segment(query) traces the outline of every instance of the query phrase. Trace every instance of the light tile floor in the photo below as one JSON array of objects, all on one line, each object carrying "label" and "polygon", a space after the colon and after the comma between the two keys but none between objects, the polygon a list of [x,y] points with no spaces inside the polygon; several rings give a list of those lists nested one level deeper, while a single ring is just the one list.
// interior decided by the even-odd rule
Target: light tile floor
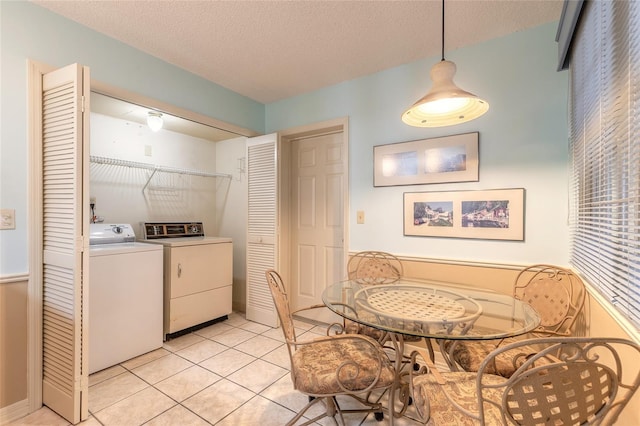
[{"label": "light tile floor", "polygon": [[[246,320],[242,313],[233,313],[224,321],[165,342],[161,348],[91,375],[89,379],[89,419],[80,424],[87,426],[101,425],[108,426],[165,425],[274,426],[285,425],[307,402],[307,397],[293,390],[289,372],[289,360],[281,329],[275,329]],[[11,424],[16,425],[29,425],[66,426],[70,424],[47,408],[43,408]],[[348,425],[387,425],[389,420],[385,413],[385,422],[378,422],[370,415],[344,415]],[[324,328],[299,321],[295,323],[299,339],[325,334]],[[405,417],[394,420],[396,426],[416,426],[420,424],[410,406]],[[306,414],[310,419],[321,412],[322,406],[318,404]],[[334,424],[333,419],[324,417],[318,424],[323,425]]]}]

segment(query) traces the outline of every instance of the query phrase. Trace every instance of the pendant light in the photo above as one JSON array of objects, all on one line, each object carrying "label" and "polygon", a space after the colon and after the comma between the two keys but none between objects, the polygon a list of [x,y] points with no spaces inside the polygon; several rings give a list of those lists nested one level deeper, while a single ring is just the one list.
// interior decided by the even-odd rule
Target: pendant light
[{"label": "pendant light", "polygon": [[155,132],[159,131],[163,126],[163,124],[162,113],[154,111],[149,111],[148,113],[147,120],[147,124],[152,131]]},{"label": "pendant light", "polygon": [[444,0],[442,0],[442,38],[441,61],[433,66],[430,73],[433,85],[430,91],[403,113],[402,118],[403,122],[409,125],[417,127],[440,127],[463,123],[479,117],[489,109],[489,104],[475,95],[459,88],[453,81],[456,70],[456,64],[444,59],[444,27],[445,23]]}]

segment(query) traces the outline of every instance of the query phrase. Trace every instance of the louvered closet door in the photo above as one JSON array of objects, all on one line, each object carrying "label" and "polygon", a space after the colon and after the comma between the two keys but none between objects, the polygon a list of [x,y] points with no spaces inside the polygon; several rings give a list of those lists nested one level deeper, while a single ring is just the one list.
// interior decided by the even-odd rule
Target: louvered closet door
[{"label": "louvered closet door", "polygon": [[[83,292],[83,285],[88,274],[88,233],[88,194],[89,70],[75,64],[44,75],[42,84],[43,138],[42,156],[43,166],[43,330],[43,403],[74,424],[88,417],[88,380],[87,357],[83,352],[87,345],[86,326],[87,322],[85,312],[88,292]],[[83,113],[83,99],[85,103],[86,114]]]},{"label": "louvered closet door", "polygon": [[265,276],[265,270],[272,268],[279,269],[278,260],[278,203],[277,185],[278,181],[277,170],[277,133],[248,139],[247,144],[248,207],[247,248],[246,318],[273,327],[278,325],[277,315]]}]

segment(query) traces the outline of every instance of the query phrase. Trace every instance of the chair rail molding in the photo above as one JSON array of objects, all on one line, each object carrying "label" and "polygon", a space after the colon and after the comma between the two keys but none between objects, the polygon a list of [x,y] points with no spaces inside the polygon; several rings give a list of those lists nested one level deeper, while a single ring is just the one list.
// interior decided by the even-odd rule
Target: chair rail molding
[{"label": "chair rail molding", "polygon": [[0,277],[0,284],[6,284],[20,282],[25,282],[29,280],[29,275],[28,271],[23,273],[8,274],[2,275]]}]

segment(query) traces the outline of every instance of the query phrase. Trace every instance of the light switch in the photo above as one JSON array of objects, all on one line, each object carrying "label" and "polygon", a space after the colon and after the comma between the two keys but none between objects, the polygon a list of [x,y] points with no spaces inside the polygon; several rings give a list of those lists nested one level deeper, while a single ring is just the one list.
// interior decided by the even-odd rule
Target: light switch
[{"label": "light switch", "polygon": [[357,211],[357,224],[364,224],[365,220],[365,216],[364,211]]},{"label": "light switch", "polygon": [[15,229],[15,209],[0,209],[0,229]]}]

